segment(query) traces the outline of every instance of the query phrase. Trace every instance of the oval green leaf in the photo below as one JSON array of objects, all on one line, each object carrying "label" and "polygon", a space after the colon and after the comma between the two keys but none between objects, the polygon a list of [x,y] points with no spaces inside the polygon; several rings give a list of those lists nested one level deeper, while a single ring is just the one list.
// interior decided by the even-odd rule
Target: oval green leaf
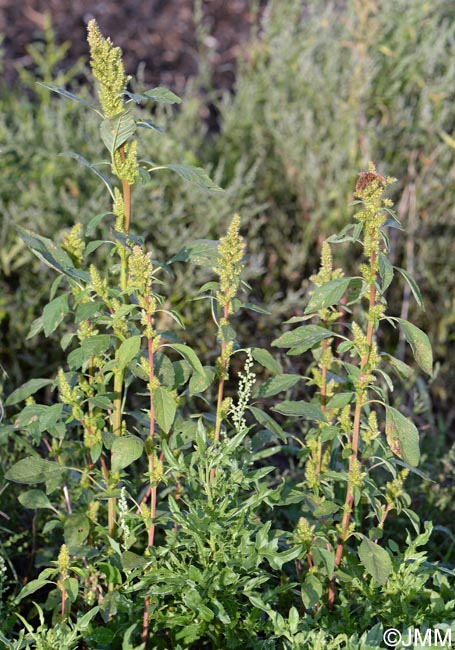
[{"label": "oval green leaf", "polygon": [[6,480],[24,484],[33,484],[47,481],[52,478],[54,478],[63,471],[63,468],[57,463],[36,457],[28,457],[21,460],[8,470],[5,476]]},{"label": "oval green leaf", "polygon": [[142,440],[135,436],[123,436],[115,439],[112,446],[112,471],[118,471],[125,468],[134,462],[142,455],[144,444]]},{"label": "oval green leaf", "polygon": [[424,332],[408,321],[400,318],[396,319],[399,323],[406,340],[410,345],[417,363],[427,374],[432,375],[433,359],[431,344],[429,338]]},{"label": "oval green leaf", "polygon": [[407,463],[412,466],[417,466],[420,460],[419,439],[418,431],[414,424],[397,410],[390,406],[386,406],[386,435],[388,444],[390,448],[398,457],[403,459]]}]

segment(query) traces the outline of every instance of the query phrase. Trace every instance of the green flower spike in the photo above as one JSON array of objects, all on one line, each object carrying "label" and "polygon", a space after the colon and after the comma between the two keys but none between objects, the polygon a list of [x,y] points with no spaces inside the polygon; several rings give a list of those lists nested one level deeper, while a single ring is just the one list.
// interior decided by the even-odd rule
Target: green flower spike
[{"label": "green flower spike", "polygon": [[99,84],[99,100],[104,114],[106,118],[110,118],[114,117],[123,111],[124,106],[123,101],[123,95],[130,77],[125,74],[122,58],[122,52],[120,48],[114,46],[110,38],[104,38],[99,29],[97,22],[93,19],[88,24],[88,41],[90,48],[91,59],[90,62],[93,74]]}]

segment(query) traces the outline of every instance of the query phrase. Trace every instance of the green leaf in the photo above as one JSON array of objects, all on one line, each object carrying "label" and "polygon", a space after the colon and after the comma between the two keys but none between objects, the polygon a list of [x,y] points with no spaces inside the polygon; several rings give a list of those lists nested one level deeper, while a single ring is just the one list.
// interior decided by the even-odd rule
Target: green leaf
[{"label": "green leaf", "polygon": [[107,188],[110,194],[113,201],[115,201],[115,197],[113,192],[112,185],[108,177],[105,176],[101,171],[82,156],[74,152],[64,152],[60,155],[67,157],[73,158],[82,165],[85,166],[95,173],[103,182]]},{"label": "green leaf", "polygon": [[319,579],[315,576],[310,574],[306,578],[302,585],[301,591],[302,599],[305,608],[310,609],[317,605],[321,599],[323,591],[323,586]]},{"label": "green leaf", "polygon": [[144,447],[143,441],[139,437],[128,435],[126,436],[116,437],[112,445],[111,453],[112,452],[112,471],[118,471],[125,468],[138,459],[142,455]]},{"label": "green leaf", "polygon": [[[135,121],[137,126],[141,128],[144,128],[156,131],[162,133],[164,132],[164,129],[151,120],[150,119],[142,118],[136,118]],[[149,179],[149,178],[148,174],[146,172],[147,180]],[[139,173],[141,173],[140,171],[139,169]]]},{"label": "green leaf", "polygon": [[92,405],[105,410],[111,409],[113,404],[114,393],[104,395],[100,394],[95,396],[88,399],[88,402]]},{"label": "green leaf", "polygon": [[90,610],[77,620],[77,626],[79,630],[85,631],[88,627],[92,619],[97,615],[99,611],[99,608],[100,607],[96,606]]},{"label": "green leaf", "polygon": [[113,214],[110,212],[104,212],[99,214],[98,214],[91,218],[87,224],[85,229],[85,233],[87,237],[91,237],[96,228],[103,219],[107,216]]},{"label": "green leaf", "polygon": [[248,408],[255,418],[259,424],[282,440],[283,442],[287,443],[287,437],[285,432],[275,420],[267,413],[256,407],[250,406]]},{"label": "green leaf", "polygon": [[121,573],[119,569],[113,565],[107,562],[99,562],[98,565],[101,571],[105,575],[108,582],[115,584],[122,584],[122,580]]},{"label": "green leaf", "polygon": [[169,433],[175,417],[176,409],[176,403],[174,398],[169,391],[160,386],[155,390],[153,397],[153,402],[155,410],[155,414],[158,424],[165,433]]},{"label": "green leaf", "polygon": [[419,443],[419,436],[418,431],[414,424],[397,410],[390,406],[386,406],[386,433],[387,441],[391,450],[399,457],[412,466],[417,466],[420,458]]},{"label": "green leaf", "polygon": [[404,269],[399,267],[394,267],[404,278],[409,286],[414,297],[418,305],[424,310],[424,306],[421,293],[419,288],[416,282],[412,276]]},{"label": "green leaf", "polygon": [[17,232],[24,243],[41,261],[51,268],[60,272],[75,280],[86,282],[90,279],[88,273],[74,267],[73,263],[69,255],[52,241],[19,226],[15,226]]},{"label": "green leaf", "polygon": [[293,374],[280,374],[270,378],[261,385],[256,393],[256,397],[269,397],[292,387],[301,380],[301,376]]},{"label": "green leaf", "polygon": [[344,407],[351,402],[354,395],[354,392],[341,392],[343,393],[338,393],[333,396],[328,402],[326,406],[329,409],[338,409]]},{"label": "green leaf", "polygon": [[33,489],[23,493],[19,495],[18,499],[22,506],[26,508],[33,509],[44,509],[48,508],[52,509],[52,505],[46,494],[42,491],[38,489]]},{"label": "green leaf", "polygon": [[274,408],[273,410],[278,412],[286,416],[295,417],[301,417],[312,421],[325,422],[326,420],[324,415],[319,405],[303,401],[284,401]]},{"label": "green leaf", "polygon": [[23,588],[17,597],[17,601],[19,601],[35,592],[39,589],[46,585],[55,584],[48,580],[38,578],[27,583]]},{"label": "green leaf", "polygon": [[111,342],[111,338],[109,334],[96,334],[95,336],[91,336],[87,339],[82,340],[81,350],[83,351],[84,361],[88,361],[92,357],[99,354],[103,354],[107,349]]},{"label": "green leaf", "polygon": [[333,576],[335,569],[335,554],[333,551],[319,547],[314,547],[312,550],[314,560],[318,564],[322,564],[324,567],[328,577],[330,580]]},{"label": "green leaf", "polygon": [[380,585],[384,585],[387,581],[392,571],[392,564],[391,559],[386,550],[366,537],[364,537],[359,547],[358,552],[360,560],[366,570]]},{"label": "green leaf", "polygon": [[131,114],[127,110],[119,115],[103,121],[100,126],[100,132],[102,140],[112,157],[114,156],[114,152],[126,142],[136,132],[136,124]]},{"label": "green leaf", "polygon": [[147,564],[147,560],[143,557],[131,551],[127,550],[122,553],[122,566],[124,570],[142,569]]},{"label": "green leaf", "polygon": [[432,375],[433,357],[431,345],[429,338],[424,332],[411,323],[403,319],[399,318],[397,319],[402,329],[403,333],[413,352],[415,358],[418,364],[427,374]]},{"label": "green leaf", "polygon": [[299,624],[300,620],[300,616],[298,611],[296,607],[292,606],[289,612],[288,621],[291,634],[297,634]]},{"label": "green leaf", "polygon": [[141,344],[141,335],[137,335],[129,338],[122,342],[118,350],[118,357],[120,368],[125,368],[129,362],[133,360],[139,352]]},{"label": "green leaf", "polygon": [[204,169],[197,167],[178,164],[170,164],[168,165],[164,165],[150,169],[149,171],[154,171],[160,169],[167,169],[172,171],[185,180],[198,187],[201,189],[212,192],[222,192],[224,190],[214,183],[207,174]]},{"label": "green leaf", "polygon": [[67,518],[64,525],[64,538],[65,542],[69,548],[70,553],[74,551],[85,543],[89,534],[90,528],[90,523],[88,517],[83,514],[78,513],[76,514],[70,514]]},{"label": "green leaf", "polygon": [[43,82],[37,82],[37,84],[42,86],[50,90],[67,98],[77,102],[89,108],[98,113],[96,106],[82,98],[70,92],[63,88],[50,84]]},{"label": "green leaf", "polygon": [[45,431],[50,431],[56,426],[60,419],[63,411],[63,404],[58,403],[46,408],[46,412],[41,416],[40,421],[40,430]]},{"label": "green leaf", "polygon": [[44,332],[46,337],[50,335],[58,326],[62,321],[69,310],[67,293],[54,299],[44,307],[42,318]]},{"label": "green leaf", "polygon": [[63,585],[67,592],[68,597],[71,602],[75,602],[77,598],[78,594],[78,589],[79,587],[77,579],[73,578],[67,578],[63,581]]},{"label": "green leaf", "polygon": [[195,353],[192,348],[184,344],[174,343],[170,344],[164,344],[168,347],[170,347],[180,353],[184,359],[188,362],[195,372],[201,375],[204,375],[204,370],[202,365],[200,361]]},{"label": "green leaf", "polygon": [[189,261],[197,265],[212,267],[216,264],[218,257],[218,248],[219,242],[216,240],[196,240],[186,245],[175,255],[170,259],[168,263],[171,264],[175,262],[187,262]]},{"label": "green leaf", "polygon": [[19,461],[8,470],[5,476],[6,480],[24,484],[31,484],[45,482],[59,475],[64,469],[57,463],[36,457],[31,456]]},{"label": "green leaf", "polygon": [[289,348],[298,348],[298,354],[302,354],[321,341],[334,336],[334,333],[327,329],[316,325],[304,325],[282,335],[272,343],[273,346]]},{"label": "green leaf", "polygon": [[12,392],[8,397],[5,402],[5,406],[11,406],[23,401],[28,397],[34,394],[38,391],[44,387],[54,383],[48,379],[39,378],[35,378],[28,381]]},{"label": "green leaf", "polygon": [[351,278],[350,282],[347,288],[346,297],[346,305],[350,305],[355,303],[359,300],[359,296],[361,295],[364,284],[363,278]]},{"label": "green leaf", "polygon": [[281,365],[278,362],[272,355],[271,353],[266,350],[259,348],[252,348],[251,352],[254,359],[264,367],[274,374],[280,374],[282,371]]},{"label": "green leaf", "polygon": [[387,256],[380,252],[379,257],[379,272],[382,282],[382,293],[384,293],[390,285],[393,279],[394,273],[394,268]]},{"label": "green leaf", "polygon": [[75,323],[79,323],[85,320],[87,320],[93,317],[98,313],[100,313],[103,309],[103,304],[100,302],[88,302],[79,304],[76,310],[75,317]]},{"label": "green leaf", "polygon": [[156,87],[139,94],[126,91],[123,93],[138,104],[144,101],[148,101],[152,100],[158,103],[167,104],[179,104],[183,101],[175,93],[164,87]]},{"label": "green leaf", "polygon": [[68,356],[68,364],[71,369],[76,369],[80,367],[95,355],[100,355],[104,353],[110,345],[111,339],[110,335],[106,334],[102,334],[100,335],[96,335],[83,340],[80,347],[72,351]]},{"label": "green leaf", "polygon": [[293,560],[302,554],[302,550],[300,546],[294,546],[296,547],[287,550],[280,553],[276,551],[272,552],[268,552],[264,553],[264,556],[268,561],[273,569],[277,570],[281,570],[282,565]]},{"label": "green leaf", "polygon": [[408,379],[414,375],[415,370],[405,363],[395,357],[385,353],[382,353],[381,356],[386,359],[394,371],[402,378]]},{"label": "green leaf", "polygon": [[328,282],[320,287],[316,287],[305,310],[305,313],[313,313],[339,303],[339,302],[345,293],[350,283],[353,278],[338,278]]},{"label": "green leaf", "polygon": [[204,370],[204,374],[196,373],[193,374],[189,382],[189,394],[194,395],[200,393],[204,391],[210,386],[213,381],[215,377],[215,371],[211,366],[207,366],[203,368]]},{"label": "green leaf", "polygon": [[32,321],[30,328],[25,340],[28,340],[32,338],[36,335],[43,329],[42,316],[41,316]]}]

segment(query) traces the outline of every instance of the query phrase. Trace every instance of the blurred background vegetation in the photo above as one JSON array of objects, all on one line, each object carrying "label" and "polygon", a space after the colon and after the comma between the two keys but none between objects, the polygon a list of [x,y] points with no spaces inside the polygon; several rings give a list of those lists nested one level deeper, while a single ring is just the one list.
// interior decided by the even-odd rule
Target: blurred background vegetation
[{"label": "blurred background vegetation", "polygon": [[[348,0],[344,1],[288,0],[217,2],[123,3],[101,2],[89,10],[89,3],[75,2],[68,14],[63,0],[52,2],[53,26],[38,1],[20,14],[21,3],[1,8],[5,32],[0,83],[0,362],[3,369],[2,390],[5,395],[26,379],[54,374],[64,355],[57,345],[38,336],[24,340],[49,293],[53,277],[19,242],[13,225],[23,225],[44,235],[64,234],[75,221],[88,222],[92,216],[110,209],[106,193],[89,171],[57,153],[72,150],[95,162],[103,156],[92,115],[35,84],[38,79],[87,93],[84,21],[95,14],[103,31],[121,45],[140,85],[167,84],[184,97],[178,111],[157,110],[152,117],[168,133],[150,132],[144,157],[163,162],[179,161],[204,166],[225,191],[222,195],[206,194],[165,173],[140,190],[135,197],[133,221],[137,232],[146,236],[157,259],[167,260],[191,239],[220,237],[234,212],[240,212],[250,254],[245,277],[252,287],[252,301],[271,311],[237,323],[241,342],[267,347],[282,329],[282,321],[303,312],[309,277],[317,268],[322,240],[351,219],[353,190],[358,172],[372,159],[382,174],[398,177],[391,194],[406,232],[392,232],[392,261],[417,277],[427,310],[419,311],[404,283],[396,285],[391,300],[395,314],[410,319],[429,334],[436,355],[436,372],[429,386],[413,374],[396,398],[406,412],[418,418],[423,439],[423,471],[439,483],[415,483],[418,514],[439,524],[434,537],[435,554],[442,559],[453,547],[455,537],[446,525],[455,510],[455,405],[452,394],[455,383],[455,162],[455,4],[449,0]],[[174,298],[183,304],[193,296],[198,278],[183,271],[177,276]],[[407,350],[391,331],[383,344],[404,359]],[[353,260],[343,258],[343,247],[338,247],[336,262],[348,269]],[[210,353],[199,340],[200,354]],[[132,68],[141,59],[148,65]],[[5,454],[1,463],[12,464]]]}]

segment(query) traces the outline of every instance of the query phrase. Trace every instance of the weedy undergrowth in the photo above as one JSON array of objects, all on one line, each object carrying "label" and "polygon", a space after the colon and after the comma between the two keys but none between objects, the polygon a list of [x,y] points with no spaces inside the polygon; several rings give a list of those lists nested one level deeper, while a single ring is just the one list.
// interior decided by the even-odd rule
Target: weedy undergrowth
[{"label": "weedy undergrowth", "polygon": [[[355,222],[323,244],[321,269],[312,279],[315,286],[303,315],[290,320],[301,325],[278,338],[273,345],[287,349],[291,359],[312,350],[309,376],[286,372],[270,352],[254,347],[240,351],[234,329],[236,313],[252,305],[242,302],[242,271],[246,252],[237,214],[220,241],[191,241],[168,262],[159,262],[134,231],[134,186],[168,170],[210,192],[220,191],[202,169],[143,158],[139,130],[157,128],[136,106],[148,101],[179,103],[176,95],[160,87],[143,93],[130,92],[120,52],[92,21],[88,26],[92,70],[98,85],[99,106],[48,83],[44,85],[93,111],[100,117],[100,135],[110,158],[95,164],[74,153],[68,154],[97,175],[107,192],[112,209],[74,226],[59,243],[18,227],[21,240],[58,275],[50,290],[50,300],[32,331],[52,335],[64,320],[73,323],[60,342],[68,358],[55,379],[32,378],[6,398],[6,407],[27,403],[2,433],[21,437],[30,454],[8,470],[5,480],[28,485],[44,484],[45,490],[33,488],[19,495],[20,504],[34,511],[34,545],[43,544],[35,560],[41,572],[13,597],[17,612],[8,611],[6,634],[18,630],[17,640],[0,639],[9,648],[190,648],[312,648],[315,628],[338,632],[332,610],[355,632],[359,600],[384,603],[379,613],[368,607],[361,629],[388,623],[386,601],[393,598],[402,560],[397,544],[382,545],[384,526],[392,511],[406,514],[419,533],[418,521],[403,487],[406,476],[419,462],[418,432],[413,423],[388,402],[393,383],[384,366],[406,375],[406,365],[378,348],[378,326],[400,326],[421,368],[431,374],[431,347],[425,334],[407,321],[386,315],[386,293],[396,271],[388,260],[387,228],[400,228],[384,192],[393,179],[384,179],[372,166],[360,175],[355,191],[359,207]],[[201,323],[198,336],[213,337],[213,365],[203,366],[186,338],[182,316],[168,307],[176,263],[205,264],[214,278],[202,286],[196,298],[208,302],[213,324]],[[275,466],[264,466],[264,459],[278,449],[279,438],[304,464],[304,475],[297,485],[284,485]],[[365,259],[356,277],[347,277],[333,266],[331,247],[345,242],[363,248]],[[272,507],[298,506],[300,516],[292,532],[272,528]],[[287,399],[276,406],[277,419],[260,406],[260,400],[300,388],[304,379],[309,389],[302,400]],[[58,392],[58,399],[49,405],[35,403],[33,395],[44,388]],[[89,239],[103,221],[111,223],[111,239]],[[255,362],[271,376],[256,389]],[[94,262],[94,252],[104,250],[108,263],[101,271]],[[412,607],[403,611],[399,623],[412,624]],[[400,269],[418,301],[422,301],[414,281]],[[28,599],[45,593],[44,602],[27,608]],[[230,382],[232,365],[237,366],[237,387]],[[447,615],[447,609],[434,607],[431,616]],[[431,578],[426,571],[421,586]]]}]

